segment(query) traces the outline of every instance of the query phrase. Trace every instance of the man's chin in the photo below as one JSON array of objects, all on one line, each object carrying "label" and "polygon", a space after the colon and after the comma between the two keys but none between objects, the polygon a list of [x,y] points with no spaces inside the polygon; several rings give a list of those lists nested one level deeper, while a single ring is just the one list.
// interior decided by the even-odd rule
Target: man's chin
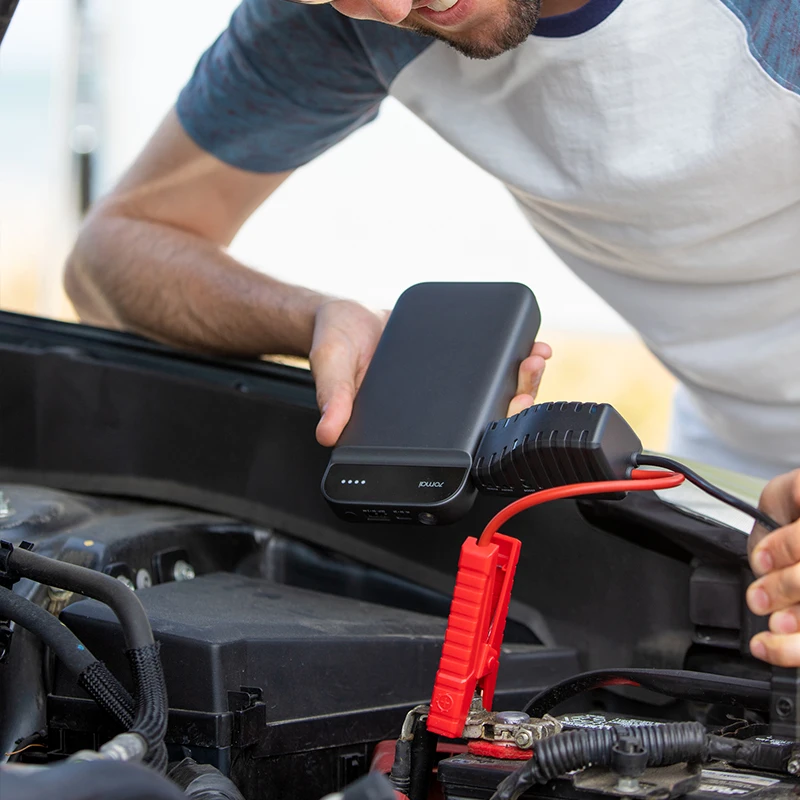
[{"label": "man's chin", "polygon": [[497,41],[485,34],[476,36],[468,33],[459,34],[453,33],[446,33],[422,22],[411,22],[407,20],[402,23],[402,27],[443,42],[447,44],[465,57],[478,60],[489,60],[505,53],[521,44],[524,39],[511,43],[504,40]]},{"label": "man's chin", "polygon": [[498,25],[496,16],[491,27],[485,24],[477,25],[471,30],[447,32],[437,28],[413,13],[401,23],[403,27],[444,42],[466,57],[479,60],[489,60],[516,48],[525,41],[532,32],[539,18],[540,4],[539,0],[512,0],[504,24]]}]

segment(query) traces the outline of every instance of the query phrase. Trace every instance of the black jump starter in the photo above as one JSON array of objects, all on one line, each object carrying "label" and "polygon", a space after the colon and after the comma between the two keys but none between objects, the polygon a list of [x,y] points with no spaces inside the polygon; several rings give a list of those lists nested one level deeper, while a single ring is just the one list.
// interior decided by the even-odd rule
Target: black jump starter
[{"label": "black jump starter", "polygon": [[352,416],[331,456],[322,483],[322,492],[338,517],[355,522],[446,524],[462,518],[473,505],[477,492],[517,496],[554,485],[625,477],[632,466],[631,455],[642,450],[638,438],[612,407],[604,404],[556,403],[537,405],[509,419],[502,419],[515,392],[520,362],[530,353],[540,325],[539,308],[531,289],[515,283],[426,283],[413,286],[400,297],[390,317],[355,400]]}]

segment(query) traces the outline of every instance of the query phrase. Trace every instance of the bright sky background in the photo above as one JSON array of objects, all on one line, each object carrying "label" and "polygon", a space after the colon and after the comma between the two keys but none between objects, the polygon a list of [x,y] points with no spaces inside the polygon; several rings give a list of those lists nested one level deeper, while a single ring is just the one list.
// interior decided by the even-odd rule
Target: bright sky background
[{"label": "bright sky background", "polygon": [[[299,172],[249,221],[234,244],[234,253],[249,264],[282,278],[388,307],[406,286],[425,280],[514,280],[530,284],[542,307],[544,329],[575,332],[620,333],[629,331],[620,317],[570,273],[531,230],[501,186],[451,148],[399,104],[389,100],[377,121]],[[72,122],[70,106],[70,0],[22,0],[0,54],[0,115],[12,124],[0,126],[0,208],[0,292],[9,270],[25,262],[41,276],[42,313],[55,313],[63,252],[72,233],[68,140]],[[107,188],[138,152],[190,74],[198,57],[224,27],[236,2],[226,0],[91,0],[97,29],[101,186]]]}]

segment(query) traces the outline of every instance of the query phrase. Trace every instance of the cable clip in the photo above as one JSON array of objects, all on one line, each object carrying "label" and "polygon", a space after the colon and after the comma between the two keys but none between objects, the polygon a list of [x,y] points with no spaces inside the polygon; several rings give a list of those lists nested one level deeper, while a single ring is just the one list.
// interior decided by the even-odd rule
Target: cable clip
[{"label": "cable clip", "polygon": [[462,546],[455,586],[439,668],[436,677],[427,726],[430,731],[451,738],[461,738],[476,691],[480,693],[484,710],[491,710],[497,677],[500,655],[514,576],[521,549],[520,540],[495,532],[487,546],[480,546],[476,538],[470,536]]},{"label": "cable clip", "polygon": [[[14,549],[14,545],[10,542],[5,540],[0,540],[0,586],[10,590],[13,586],[21,578],[14,568],[8,566],[8,561]],[[30,551],[34,549],[34,544],[29,542],[23,541],[17,546],[21,549]]]},{"label": "cable clip", "polygon": [[[12,568],[8,567],[8,560],[14,549],[14,544],[5,540],[0,540],[0,587],[10,590],[20,580],[20,575]],[[13,630],[9,626],[9,620],[0,618],[0,664],[4,664],[10,651]],[[28,542],[23,542],[18,546],[23,549],[32,550],[34,545]]]}]

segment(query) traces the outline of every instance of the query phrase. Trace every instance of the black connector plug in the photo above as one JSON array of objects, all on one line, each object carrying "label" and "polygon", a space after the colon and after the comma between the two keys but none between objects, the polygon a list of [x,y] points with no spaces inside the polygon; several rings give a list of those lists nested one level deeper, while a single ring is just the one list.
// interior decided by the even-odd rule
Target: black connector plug
[{"label": "black connector plug", "polygon": [[626,479],[635,465],[634,457],[642,451],[642,444],[632,429],[611,405],[570,402],[553,402],[533,406],[512,417],[491,423],[485,432],[473,462],[472,481],[481,493],[522,496],[531,492],[569,484]]}]

